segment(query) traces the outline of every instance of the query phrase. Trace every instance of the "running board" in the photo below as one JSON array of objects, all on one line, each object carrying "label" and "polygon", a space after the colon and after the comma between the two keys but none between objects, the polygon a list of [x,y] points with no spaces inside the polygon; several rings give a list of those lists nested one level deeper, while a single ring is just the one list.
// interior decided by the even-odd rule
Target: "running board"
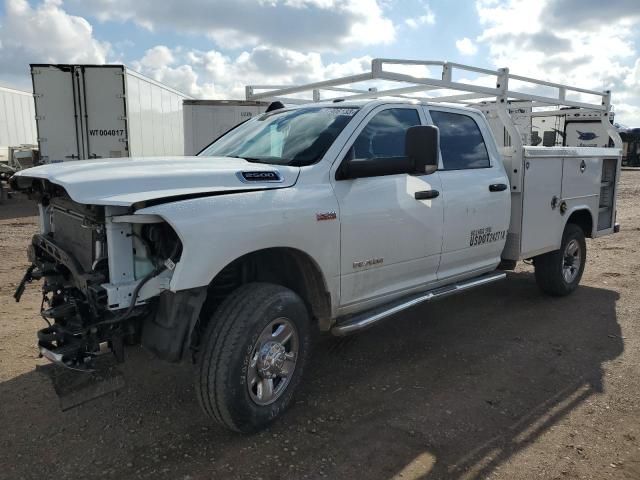
[{"label": "running board", "polygon": [[369,327],[378,322],[390,316],[421,303],[430,301],[442,298],[504,279],[507,275],[502,272],[494,272],[469,279],[432,290],[413,295],[373,309],[366,312],[345,318],[342,322],[338,320],[337,324],[332,328],[331,333],[336,336],[346,336]]}]

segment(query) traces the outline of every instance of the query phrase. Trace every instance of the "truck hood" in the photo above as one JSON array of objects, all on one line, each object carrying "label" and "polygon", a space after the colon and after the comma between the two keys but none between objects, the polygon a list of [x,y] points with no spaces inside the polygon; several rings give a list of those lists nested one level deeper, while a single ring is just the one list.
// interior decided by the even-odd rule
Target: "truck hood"
[{"label": "truck hood", "polygon": [[148,158],[130,158],[77,161],[44,165],[20,171],[12,177],[12,185],[18,189],[26,189],[32,186],[34,179],[43,179],[64,188],[70,197],[78,203],[97,205],[128,206],[140,202],[182,196],[192,196],[289,187],[295,184],[300,171],[299,167],[281,166],[251,163],[243,159],[223,157],[152,157]]}]

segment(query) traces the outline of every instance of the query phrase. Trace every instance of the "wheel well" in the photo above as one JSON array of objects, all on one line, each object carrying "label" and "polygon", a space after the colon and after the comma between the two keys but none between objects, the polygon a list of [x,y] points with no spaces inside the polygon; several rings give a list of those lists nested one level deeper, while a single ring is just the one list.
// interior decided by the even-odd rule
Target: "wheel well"
[{"label": "wheel well", "polygon": [[331,313],[331,299],[323,276],[317,264],[309,255],[296,249],[283,247],[264,249],[247,254],[235,260],[220,271],[208,286],[207,297],[201,311],[200,318],[192,336],[192,344],[198,345],[201,334],[215,310],[228,295],[242,285],[251,282],[266,282],[281,285],[291,289],[299,295],[306,304],[312,318],[317,321],[320,329],[326,330],[330,327]]},{"label": "wheel well", "polygon": [[568,223],[576,224],[578,226],[583,230],[585,237],[591,238],[593,229],[593,221],[592,216],[589,210],[584,209],[573,212],[570,216],[567,222]]}]

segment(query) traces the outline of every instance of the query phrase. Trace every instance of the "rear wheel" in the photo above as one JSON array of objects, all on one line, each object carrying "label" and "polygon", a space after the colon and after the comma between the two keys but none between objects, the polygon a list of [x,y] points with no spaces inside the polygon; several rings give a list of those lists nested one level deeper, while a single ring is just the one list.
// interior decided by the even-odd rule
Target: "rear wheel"
[{"label": "rear wheel", "polygon": [[581,279],[586,264],[586,243],[583,230],[575,224],[567,224],[564,231],[560,249],[534,258],[535,276],[538,286],[546,293],[556,296],[566,296],[576,289]]},{"label": "rear wheel", "polygon": [[310,320],[305,304],[293,291],[278,285],[262,283],[253,283],[242,286],[228,297],[216,311],[203,337],[203,347],[197,363],[196,389],[201,406],[208,415],[221,424],[236,431],[249,432],[258,430],[269,424],[288,407],[301,377],[308,355],[310,340]]}]

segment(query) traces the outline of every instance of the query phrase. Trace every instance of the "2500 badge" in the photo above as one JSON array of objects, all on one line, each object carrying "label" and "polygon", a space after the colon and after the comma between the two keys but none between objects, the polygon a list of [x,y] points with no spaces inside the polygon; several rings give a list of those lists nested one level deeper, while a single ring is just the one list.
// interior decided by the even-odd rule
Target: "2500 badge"
[{"label": "2500 badge", "polygon": [[484,244],[501,240],[505,238],[506,234],[505,230],[493,232],[491,227],[486,227],[470,231],[470,246],[476,246]]}]

